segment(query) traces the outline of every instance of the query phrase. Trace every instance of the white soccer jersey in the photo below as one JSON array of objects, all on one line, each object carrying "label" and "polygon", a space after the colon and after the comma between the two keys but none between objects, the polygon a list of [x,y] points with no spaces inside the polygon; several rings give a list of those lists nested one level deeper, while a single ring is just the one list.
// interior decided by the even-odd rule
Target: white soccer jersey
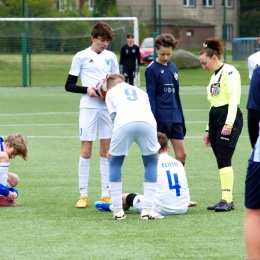
[{"label": "white soccer jersey", "polygon": [[159,213],[163,215],[176,214],[183,214],[187,211],[190,200],[188,184],[185,171],[182,163],[171,157],[168,154],[164,153],[159,156],[158,167],[158,172],[157,185],[155,197],[154,204],[153,208]]},{"label": "white soccer jersey", "polygon": [[140,89],[134,86],[130,85],[126,83],[120,83],[108,91],[106,97],[106,102],[108,110],[110,115],[116,111],[116,115],[114,123],[114,132],[119,128],[124,125],[128,123],[140,121],[145,122],[151,125],[156,129],[156,122],[151,110],[149,100],[147,93]]},{"label": "white soccer jersey", "polygon": [[256,67],[256,66],[260,66],[260,51],[259,51],[255,53],[250,56],[249,55],[248,62],[249,77],[251,80],[253,73],[253,72]]},{"label": "white soccer jersey", "polygon": [[[81,80],[82,86],[91,87],[95,87],[101,79],[106,78],[106,75],[111,74],[119,73],[119,68],[117,58],[113,52],[106,50],[103,51],[99,54],[95,52],[89,47],[89,48],[79,52],[73,57],[72,62],[71,68],[69,72],[70,75],[79,76]],[[105,102],[100,99],[94,98],[90,98],[87,94],[83,94],[80,103],[80,108],[99,108],[106,109]]]}]

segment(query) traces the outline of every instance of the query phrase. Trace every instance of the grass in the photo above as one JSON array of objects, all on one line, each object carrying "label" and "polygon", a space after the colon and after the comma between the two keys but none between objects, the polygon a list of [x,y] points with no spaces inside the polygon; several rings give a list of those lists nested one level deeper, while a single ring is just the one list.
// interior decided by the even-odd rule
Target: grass
[{"label": "grass", "polygon": [[[186,170],[192,199],[198,203],[198,207],[188,209],[187,213],[181,216],[166,216],[164,220],[141,221],[136,213],[127,213],[127,221],[114,221],[110,212],[101,212],[96,210],[93,205],[100,197],[100,185],[98,141],[94,142],[89,185],[89,205],[87,209],[76,209],[74,206],[79,196],[78,187],[77,168],[80,144],[78,136],[78,110],[80,95],[65,92],[61,87],[47,87],[45,88],[0,88],[1,100],[1,135],[5,137],[10,133],[21,132],[27,135],[30,161],[25,163],[20,157],[11,161],[10,171],[17,173],[21,179],[18,186],[20,207],[14,208],[0,207],[1,229],[0,243],[1,247],[1,259],[32,260],[56,259],[60,260],[69,259],[73,260],[86,259],[195,259],[232,259],[236,260],[245,259],[243,236],[243,220],[244,182],[248,158],[250,153],[250,146],[246,124],[244,127],[233,158],[233,166],[235,174],[234,193],[235,210],[227,213],[218,213],[207,211],[206,207],[219,201],[221,192],[219,176],[212,150],[205,147],[202,141],[209,108],[204,87],[185,87],[181,87],[181,95],[187,126],[187,134],[185,141],[187,152]],[[133,144],[123,167],[123,192],[142,192],[143,168],[140,153],[137,146]],[[243,86],[242,91],[241,107],[246,120],[245,106],[249,87]]]},{"label": "grass", "polygon": [[[44,87],[49,86],[64,86],[70,69],[73,54],[32,54],[30,60],[27,56],[27,72],[23,71],[22,64],[22,57],[18,54],[0,54],[0,79],[1,77],[0,87],[13,86],[11,87],[23,86],[24,77],[22,76],[26,75],[27,86],[40,86]],[[207,85],[211,74],[199,68],[197,69],[179,69],[179,75],[180,85],[185,86],[203,86]],[[227,63],[234,65],[240,73],[241,77],[241,81],[243,85],[249,85],[248,71],[246,61],[232,61],[232,55],[228,54],[227,57]],[[140,85],[145,87],[145,77],[144,75],[146,66],[140,66]],[[31,70],[29,70],[29,64],[31,64]]]}]

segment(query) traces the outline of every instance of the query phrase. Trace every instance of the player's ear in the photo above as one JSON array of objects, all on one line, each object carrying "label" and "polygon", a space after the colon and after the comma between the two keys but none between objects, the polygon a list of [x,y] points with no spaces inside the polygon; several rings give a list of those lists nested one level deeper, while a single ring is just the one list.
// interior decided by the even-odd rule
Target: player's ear
[{"label": "player's ear", "polygon": [[10,142],[4,142],[4,146],[5,148],[9,148],[10,146]]},{"label": "player's ear", "polygon": [[168,144],[167,149],[168,154],[170,151],[170,146]]}]

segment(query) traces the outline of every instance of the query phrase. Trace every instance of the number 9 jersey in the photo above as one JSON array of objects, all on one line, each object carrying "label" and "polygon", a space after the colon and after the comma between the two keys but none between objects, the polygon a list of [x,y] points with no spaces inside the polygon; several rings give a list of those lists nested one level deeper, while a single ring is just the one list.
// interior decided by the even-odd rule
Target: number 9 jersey
[{"label": "number 9 jersey", "polygon": [[134,86],[130,85],[126,83],[121,83],[108,90],[106,97],[106,103],[110,116],[112,113],[116,113],[114,124],[113,133],[119,128],[128,123],[141,121],[147,123],[151,125],[156,129],[156,122],[150,107],[149,99],[147,93],[140,89]]}]

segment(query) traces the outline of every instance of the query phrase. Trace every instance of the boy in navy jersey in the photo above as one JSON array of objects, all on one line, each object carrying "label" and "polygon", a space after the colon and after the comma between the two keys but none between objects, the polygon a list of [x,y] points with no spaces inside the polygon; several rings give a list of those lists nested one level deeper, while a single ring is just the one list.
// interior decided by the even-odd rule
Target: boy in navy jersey
[{"label": "boy in navy jersey", "polygon": [[184,138],[186,131],[184,123],[184,116],[181,102],[179,94],[179,90],[178,71],[176,65],[170,61],[173,50],[175,49],[178,42],[171,34],[163,34],[156,37],[154,44],[158,57],[149,65],[145,72],[146,82],[146,87],[152,111],[157,122],[157,131],[165,134],[169,138],[174,150],[175,158],[184,164],[186,157],[186,150],[184,144]]}]

